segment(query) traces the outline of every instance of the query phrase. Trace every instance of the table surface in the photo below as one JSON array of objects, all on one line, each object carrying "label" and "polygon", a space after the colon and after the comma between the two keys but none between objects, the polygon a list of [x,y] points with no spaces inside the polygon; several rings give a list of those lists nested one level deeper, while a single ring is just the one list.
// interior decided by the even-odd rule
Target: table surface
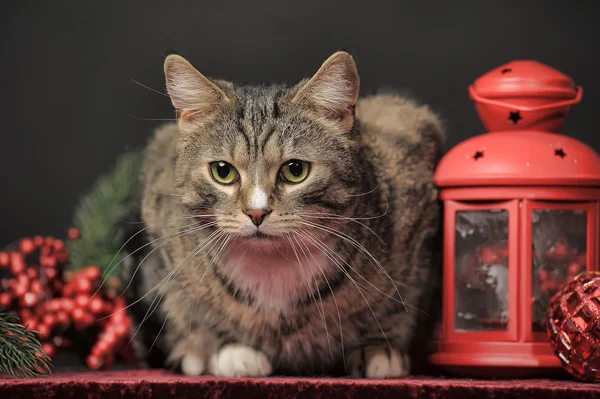
[{"label": "table surface", "polygon": [[326,378],[283,378],[277,377],[253,379],[225,379],[206,376],[200,377],[188,377],[160,370],[130,370],[102,372],[58,372],[48,377],[32,379],[20,379],[0,378],[0,397],[24,399],[31,398],[91,397],[118,398],[126,396],[166,398],[188,398],[217,397],[221,398],[260,397],[345,398],[351,397],[386,398],[537,398],[547,399],[556,398],[600,398],[600,384],[585,383],[568,380],[533,379],[513,380],[482,380],[417,376],[392,380],[378,380]]}]

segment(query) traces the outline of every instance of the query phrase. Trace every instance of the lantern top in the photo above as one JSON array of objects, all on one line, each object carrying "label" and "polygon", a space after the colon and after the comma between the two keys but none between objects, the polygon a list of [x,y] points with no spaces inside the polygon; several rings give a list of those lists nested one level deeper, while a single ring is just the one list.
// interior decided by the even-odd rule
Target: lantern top
[{"label": "lantern top", "polygon": [[575,85],[572,79],[555,69],[535,61],[511,61],[481,76],[469,88],[470,97],[474,100],[476,109],[483,123],[492,133],[481,135],[462,142],[447,153],[439,164],[434,177],[435,183],[441,187],[493,186],[510,185],[583,186],[600,186],[600,157],[593,149],[576,139],[555,133],[563,124],[572,106],[581,100],[583,90]]},{"label": "lantern top", "polygon": [[551,67],[536,61],[524,60],[515,60],[490,71],[477,79],[470,88],[471,95],[491,99],[522,97],[551,98],[555,101],[576,98],[578,90],[572,78]]},{"label": "lantern top", "polygon": [[580,186],[600,186],[600,157],[592,148],[573,138],[553,133],[538,131],[506,131],[480,135],[467,140],[454,147],[443,158],[439,164],[434,177],[435,183],[441,187],[494,186],[509,185]]}]

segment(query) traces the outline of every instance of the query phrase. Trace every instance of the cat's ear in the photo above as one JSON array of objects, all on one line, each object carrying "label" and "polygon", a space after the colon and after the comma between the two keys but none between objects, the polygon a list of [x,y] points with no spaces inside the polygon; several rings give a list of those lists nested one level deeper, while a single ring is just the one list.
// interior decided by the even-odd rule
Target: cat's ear
[{"label": "cat's ear", "polygon": [[201,123],[202,119],[207,117],[221,104],[228,102],[229,98],[222,89],[213,82],[200,73],[194,66],[184,58],[175,54],[171,54],[165,59],[164,68],[167,90],[173,105],[176,110],[177,118],[180,123]]},{"label": "cat's ear", "polygon": [[291,102],[308,104],[321,110],[328,117],[339,120],[352,120],[354,115],[354,107],[357,101],[359,93],[360,80],[355,63],[351,55],[346,52],[340,51],[335,53],[326,60],[314,76],[299,89],[299,90]]}]

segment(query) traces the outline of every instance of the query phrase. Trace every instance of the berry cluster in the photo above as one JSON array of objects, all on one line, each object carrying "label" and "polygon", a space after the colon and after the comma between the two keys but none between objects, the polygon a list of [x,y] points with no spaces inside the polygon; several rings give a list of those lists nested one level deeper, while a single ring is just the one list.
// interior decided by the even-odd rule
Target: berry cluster
[{"label": "berry cluster", "polygon": [[[71,337],[75,334],[101,330],[86,360],[87,365],[93,369],[110,366],[115,361],[115,355],[123,351],[131,325],[131,321],[125,312],[126,302],[112,293],[99,289],[101,285],[101,271],[96,265],[72,272],[65,270],[68,259],[68,252],[64,241],[51,237],[36,236],[32,238],[24,238],[14,250],[0,252],[0,307],[13,311],[19,315],[21,322],[28,330],[37,331],[41,340],[43,350],[52,358],[61,350],[67,349],[72,343]],[[72,241],[80,236],[78,230],[70,229],[68,236]]]}]

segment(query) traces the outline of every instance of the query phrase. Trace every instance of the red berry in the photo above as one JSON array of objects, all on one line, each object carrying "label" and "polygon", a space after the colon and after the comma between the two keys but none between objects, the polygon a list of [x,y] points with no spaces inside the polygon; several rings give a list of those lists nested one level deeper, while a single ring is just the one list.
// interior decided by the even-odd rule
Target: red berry
[{"label": "red berry", "polygon": [[59,310],[56,314],[56,319],[59,324],[63,325],[67,325],[69,322],[69,317],[66,311],[62,310]]},{"label": "red berry", "polygon": [[127,327],[124,323],[114,324],[113,329],[114,333],[119,337],[123,337],[127,332]]},{"label": "red berry", "polygon": [[67,312],[71,312],[74,310],[75,306],[74,301],[68,298],[63,298],[61,301],[61,308]]},{"label": "red berry", "polygon": [[101,363],[99,357],[93,355],[89,355],[87,359],[87,365],[92,369],[97,369],[100,367]]},{"label": "red berry", "polygon": [[68,231],[68,238],[71,240],[75,240],[79,239],[80,235],[80,231],[76,228],[70,228]]},{"label": "red berry", "polygon": [[97,297],[93,297],[89,302],[89,309],[92,313],[97,314],[101,313],[104,308],[104,304],[101,298]]},{"label": "red berry", "polygon": [[8,292],[2,292],[4,293],[0,293],[0,307],[7,308],[9,307],[12,302],[13,298]]},{"label": "red berry", "polygon": [[8,253],[4,252],[0,252],[0,267],[5,267],[9,265],[10,261],[10,257]]},{"label": "red berry", "polygon": [[30,279],[28,277],[25,273],[22,273],[17,276],[17,284],[20,285],[26,286],[28,287],[30,283]]},{"label": "red berry", "polygon": [[32,292],[27,292],[23,297],[23,301],[24,305],[28,307],[32,307],[36,305],[38,301],[38,296]]},{"label": "red berry", "polygon": [[112,348],[116,343],[117,342],[117,338],[116,334],[111,331],[106,331],[103,335],[101,339],[102,339],[102,341],[106,342],[108,346]]},{"label": "red berry", "polygon": [[20,310],[20,315],[21,319],[27,319],[32,317],[32,313],[31,310],[24,308]]},{"label": "red berry", "polygon": [[54,240],[54,238],[50,236],[46,236],[48,237],[45,237],[45,245],[49,247],[52,247]]},{"label": "red berry", "polygon": [[47,256],[42,258],[41,258],[40,262],[42,266],[50,268],[53,268],[57,266],[57,260],[55,256]]},{"label": "red berry", "polygon": [[[67,297],[71,297],[74,293],[75,292],[74,287],[70,284],[66,284],[68,285],[64,286],[63,293],[63,295]],[[54,270],[53,268],[52,270]]]},{"label": "red berry", "polygon": [[81,279],[76,280],[76,290],[81,293],[90,293],[92,286],[91,282],[87,279],[83,278],[79,278]]},{"label": "red berry", "polygon": [[33,242],[34,240],[34,244],[38,247],[42,246],[44,243],[44,238],[41,236],[35,236]]},{"label": "red berry", "polygon": [[75,302],[76,306],[83,308],[87,307],[89,302],[89,297],[83,294],[80,294],[75,297]]},{"label": "red berry", "polygon": [[57,320],[56,316],[53,314],[49,313],[49,314],[44,315],[42,319],[43,323],[48,325],[48,326],[52,327],[56,324]]},{"label": "red berry", "polygon": [[105,355],[108,351],[109,349],[109,345],[103,340],[99,340],[93,349],[92,354],[96,355],[97,356],[101,356]]},{"label": "red berry", "polygon": [[34,267],[29,267],[26,272],[27,276],[32,280],[36,279],[38,276],[38,272],[36,268]]},{"label": "red berry", "polygon": [[40,336],[42,339],[46,339],[49,338],[51,330],[49,326],[45,324],[41,323],[39,323],[37,331],[39,332]]},{"label": "red berry", "polygon": [[90,266],[85,269],[85,276],[90,280],[94,280],[98,279],[101,275],[101,273],[100,269],[96,266]]},{"label": "red berry", "polygon": [[59,251],[63,250],[65,247],[64,243],[62,240],[56,239],[53,243],[54,250]]},{"label": "red berry", "polygon": [[51,357],[53,357],[56,353],[56,348],[53,344],[49,343],[44,343],[42,346],[42,348],[47,355]]},{"label": "red berry", "polygon": [[30,288],[31,292],[36,293],[34,294],[39,294],[43,292],[43,287],[42,283],[39,280],[35,280],[31,282]]},{"label": "red berry", "polygon": [[45,269],[45,274],[48,279],[53,280],[57,275],[57,270],[53,268],[49,268]]},{"label": "red berry", "polygon": [[11,269],[14,275],[21,273],[25,270],[26,266],[23,256],[20,253],[16,252],[12,252],[10,256],[11,258]]},{"label": "red berry", "polygon": [[35,246],[34,241],[28,238],[25,238],[21,240],[20,244],[20,248],[22,252],[26,255],[30,254],[31,253],[35,250]]},{"label": "red berry", "polygon": [[13,289],[13,291],[16,297],[20,298],[24,296],[28,291],[28,287],[24,285],[22,285],[16,284]]},{"label": "red berry", "polygon": [[47,311],[52,312],[56,312],[61,309],[61,300],[59,299],[52,299],[46,303],[46,307]]},{"label": "red berry", "polygon": [[78,307],[75,307],[72,312],[72,316],[75,321],[79,321],[82,319],[83,319],[85,312],[82,308]]}]

